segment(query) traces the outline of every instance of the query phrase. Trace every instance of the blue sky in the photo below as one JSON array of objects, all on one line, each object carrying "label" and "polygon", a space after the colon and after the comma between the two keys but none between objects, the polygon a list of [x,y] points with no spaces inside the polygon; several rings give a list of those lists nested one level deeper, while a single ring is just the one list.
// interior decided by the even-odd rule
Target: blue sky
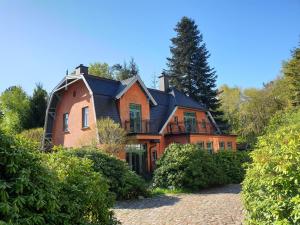
[{"label": "blue sky", "polygon": [[204,40],[211,54],[210,63],[217,70],[218,78],[217,85],[226,84],[231,86],[235,85],[243,87],[261,87],[263,82],[270,81],[279,74],[282,61],[289,58],[290,52],[300,41],[300,0],[250,0],[206,1],[180,0],[161,1],[157,0],[99,1],[74,1],[70,0],[52,1],[30,1],[0,0],[0,92],[12,85],[21,85],[30,95],[36,82],[41,82],[49,92],[64,76],[66,69],[70,71],[80,63],[87,64],[98,61],[111,64],[120,63],[134,57],[139,67],[141,75],[147,86],[151,86],[151,81],[154,74],[159,75],[166,66],[166,59],[169,55],[170,40],[175,34],[173,29],[182,16],[187,16],[195,20],[204,36]]}]

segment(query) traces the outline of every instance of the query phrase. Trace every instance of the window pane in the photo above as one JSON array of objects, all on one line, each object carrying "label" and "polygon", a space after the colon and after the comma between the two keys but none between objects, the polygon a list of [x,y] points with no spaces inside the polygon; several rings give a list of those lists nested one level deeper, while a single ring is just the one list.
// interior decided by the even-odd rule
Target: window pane
[{"label": "window pane", "polygon": [[136,133],[141,132],[141,105],[135,104],[130,104],[130,122],[130,131]]},{"label": "window pane", "polygon": [[185,112],[184,114],[184,118],[185,128],[186,132],[196,132],[196,116],[194,112]]},{"label": "window pane", "polygon": [[68,131],[68,126],[69,114],[67,113],[66,112],[63,116],[63,131]]},{"label": "window pane", "polygon": [[84,107],[83,109],[82,107],[82,127],[84,128],[88,127],[88,107]]}]

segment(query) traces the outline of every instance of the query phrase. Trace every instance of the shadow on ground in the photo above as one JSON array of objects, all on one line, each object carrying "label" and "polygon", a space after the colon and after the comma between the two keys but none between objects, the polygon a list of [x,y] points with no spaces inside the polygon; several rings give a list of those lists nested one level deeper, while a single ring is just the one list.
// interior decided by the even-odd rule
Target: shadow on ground
[{"label": "shadow on ground", "polygon": [[241,190],[241,185],[239,184],[231,184],[222,186],[218,187],[215,187],[207,189],[204,189],[196,193],[201,194],[222,194],[226,193],[233,194],[240,194]]},{"label": "shadow on ground", "polygon": [[180,198],[176,196],[171,196],[167,195],[169,196],[158,196],[151,198],[151,202],[149,198],[147,198],[140,200],[121,201],[116,203],[115,209],[139,209],[156,208],[166,206],[170,206],[175,205],[179,200],[180,202]]}]

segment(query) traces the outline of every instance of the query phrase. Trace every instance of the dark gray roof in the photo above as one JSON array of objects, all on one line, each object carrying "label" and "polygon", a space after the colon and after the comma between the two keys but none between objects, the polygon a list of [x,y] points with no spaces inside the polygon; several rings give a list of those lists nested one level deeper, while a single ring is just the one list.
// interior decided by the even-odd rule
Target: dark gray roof
[{"label": "dark gray roof", "polygon": [[[131,78],[121,81],[117,81],[98,77],[90,75],[84,75],[85,78],[92,91],[94,96],[94,100],[96,115],[97,118],[106,117],[111,117],[115,121],[119,123],[120,122],[120,118],[118,110],[116,103],[116,96],[124,90],[131,82],[135,78]],[[175,89],[170,90],[170,92],[165,92],[154,89],[146,88],[157,103],[157,106],[151,105],[150,110],[150,128],[152,133],[158,133],[165,123],[175,108],[176,106],[183,107],[198,109],[202,110],[206,110],[206,107],[204,105],[197,102],[179,91]]]}]

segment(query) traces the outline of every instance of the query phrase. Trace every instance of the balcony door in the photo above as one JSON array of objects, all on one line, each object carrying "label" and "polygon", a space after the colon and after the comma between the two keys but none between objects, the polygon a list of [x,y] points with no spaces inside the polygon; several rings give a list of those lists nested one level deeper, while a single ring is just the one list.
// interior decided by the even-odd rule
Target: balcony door
[{"label": "balcony door", "polygon": [[141,131],[141,121],[142,117],[141,112],[141,105],[137,104],[130,104],[130,132],[135,133],[140,133]]},{"label": "balcony door", "polygon": [[196,125],[197,127],[196,118],[196,114],[193,112],[185,112],[184,114],[184,118],[185,132],[190,133],[195,133],[196,131]]}]

